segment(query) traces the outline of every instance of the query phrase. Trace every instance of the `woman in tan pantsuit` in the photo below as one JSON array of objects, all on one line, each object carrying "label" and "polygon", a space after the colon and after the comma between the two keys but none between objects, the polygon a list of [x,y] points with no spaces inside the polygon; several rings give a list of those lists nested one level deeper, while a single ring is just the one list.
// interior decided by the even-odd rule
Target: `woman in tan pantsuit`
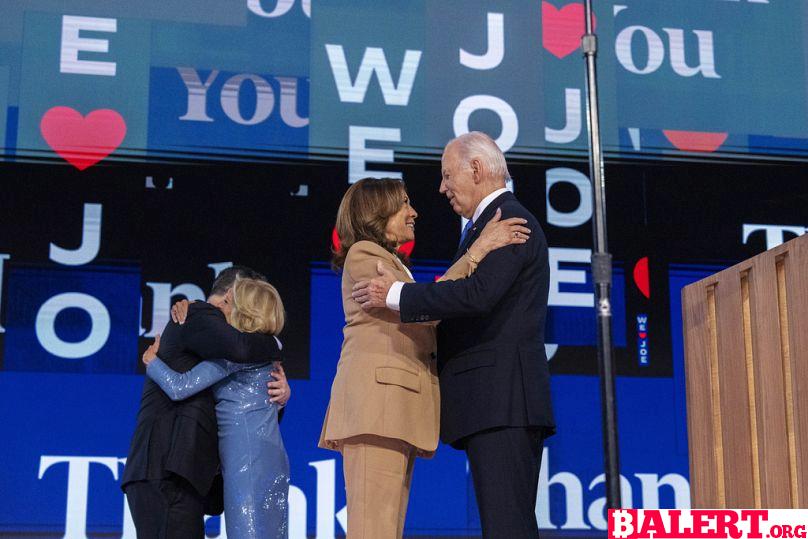
[{"label": "woman in tan pantsuit", "polygon": [[[344,339],[320,440],[319,447],[341,451],[347,496],[349,538],[354,539],[390,539],[402,537],[415,456],[432,457],[438,445],[440,398],[434,355],[436,345],[434,324],[401,324],[398,313],[385,310],[366,312],[350,296],[355,282],[377,277],[377,264],[385,265],[400,281],[413,282],[411,274],[397,254],[398,247],[414,238],[414,224],[417,214],[410,204],[403,181],[390,179],[363,179],[351,186],[343,197],[337,216],[337,230],[342,245],[334,257],[334,268],[342,270],[342,294],[345,316]],[[443,279],[466,278],[491,250],[514,243],[524,243],[530,231],[523,226],[525,221],[517,218],[501,221],[495,217],[470,248],[447,272]]]}]

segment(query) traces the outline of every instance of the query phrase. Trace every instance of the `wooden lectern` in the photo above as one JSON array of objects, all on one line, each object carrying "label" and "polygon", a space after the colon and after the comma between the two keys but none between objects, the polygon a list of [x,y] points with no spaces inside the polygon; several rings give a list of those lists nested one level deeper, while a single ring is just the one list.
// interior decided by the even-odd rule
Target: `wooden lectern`
[{"label": "wooden lectern", "polygon": [[804,235],[682,289],[691,494],[693,508],[808,508],[808,235]]}]

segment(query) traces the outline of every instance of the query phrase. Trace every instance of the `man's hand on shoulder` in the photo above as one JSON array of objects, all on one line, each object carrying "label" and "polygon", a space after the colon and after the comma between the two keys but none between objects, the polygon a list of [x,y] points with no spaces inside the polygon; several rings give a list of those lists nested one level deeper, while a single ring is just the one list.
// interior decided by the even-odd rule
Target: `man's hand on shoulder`
[{"label": "man's hand on shoulder", "polygon": [[396,282],[396,278],[390,270],[384,267],[380,260],[377,264],[377,271],[380,276],[370,280],[360,281],[354,285],[352,295],[353,299],[359,303],[365,311],[369,311],[375,308],[387,308],[387,296],[391,286]]}]

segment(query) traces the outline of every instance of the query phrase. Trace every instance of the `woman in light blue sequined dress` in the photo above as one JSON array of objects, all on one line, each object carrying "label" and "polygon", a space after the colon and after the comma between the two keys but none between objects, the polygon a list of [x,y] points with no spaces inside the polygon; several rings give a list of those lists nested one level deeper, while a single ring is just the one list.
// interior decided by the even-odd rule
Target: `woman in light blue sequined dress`
[{"label": "woman in light blue sequined dress", "polygon": [[[219,448],[224,484],[224,517],[228,539],[287,538],[289,463],[278,426],[278,405],[268,402],[266,387],[274,367],[272,363],[256,364],[236,364],[223,359],[202,362],[186,373],[174,372],[156,356],[160,338],[144,355],[148,374],[172,400],[180,400],[213,385],[218,425]],[[227,317],[230,324],[244,332],[260,332],[276,335],[281,331],[284,321],[283,305],[275,288],[263,281],[241,279],[233,286],[233,308]]]}]

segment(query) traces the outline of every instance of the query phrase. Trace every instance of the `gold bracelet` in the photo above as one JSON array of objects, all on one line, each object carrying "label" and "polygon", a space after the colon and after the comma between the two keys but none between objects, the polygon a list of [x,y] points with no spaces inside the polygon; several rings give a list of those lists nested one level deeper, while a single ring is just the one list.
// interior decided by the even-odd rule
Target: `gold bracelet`
[{"label": "gold bracelet", "polygon": [[471,254],[469,248],[468,250],[467,248],[466,253],[471,261],[474,265],[479,265],[479,261]]}]

